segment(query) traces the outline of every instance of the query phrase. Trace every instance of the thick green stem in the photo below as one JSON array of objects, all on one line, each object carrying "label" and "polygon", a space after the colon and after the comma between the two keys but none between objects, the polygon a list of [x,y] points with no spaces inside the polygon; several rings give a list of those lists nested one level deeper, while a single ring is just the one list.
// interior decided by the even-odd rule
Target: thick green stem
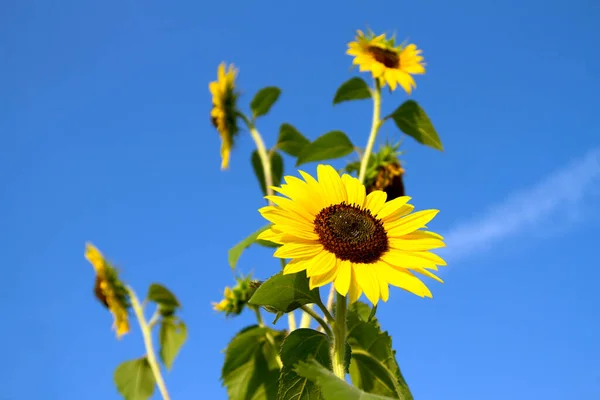
[{"label": "thick green stem", "polygon": [[334,374],[344,380],[345,378],[345,354],[346,350],[347,308],[347,302],[346,297],[341,295],[338,292],[336,302],[336,308],[335,323],[333,327],[334,339],[331,351],[332,355],[332,365]]},{"label": "thick green stem", "polygon": [[146,352],[146,358],[153,374],[158,388],[162,396],[163,400],[169,400],[170,398],[157,360],[153,346],[151,328],[146,321],[142,307],[135,293],[131,287],[127,287],[128,293],[143,336]]},{"label": "thick green stem", "polygon": [[366,173],[369,161],[377,135],[379,129],[381,125],[380,115],[381,105],[381,90],[378,79],[375,79],[375,86],[373,90],[371,90],[373,101],[373,111],[372,124],[366,148],[361,161],[359,176],[358,178],[361,183],[364,183]]}]

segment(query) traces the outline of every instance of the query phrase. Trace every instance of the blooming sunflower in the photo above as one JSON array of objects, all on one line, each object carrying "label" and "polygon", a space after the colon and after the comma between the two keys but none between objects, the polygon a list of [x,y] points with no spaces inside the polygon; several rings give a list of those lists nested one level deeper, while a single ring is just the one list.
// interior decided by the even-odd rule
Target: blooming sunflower
[{"label": "blooming sunflower", "polygon": [[393,38],[388,40],[384,34],[377,36],[370,34],[365,36],[363,32],[359,30],[357,32],[356,41],[349,43],[346,54],[354,56],[353,64],[358,65],[361,72],[367,71],[371,71],[374,77],[378,79],[382,85],[388,84],[391,90],[395,90],[398,84],[409,94],[416,85],[412,75],[425,73],[423,58],[420,51],[415,44],[409,44],[405,46],[395,46]]},{"label": "blooming sunflower", "polygon": [[130,329],[128,317],[129,302],[126,288],[118,277],[118,273],[115,268],[110,265],[98,249],[90,243],[86,243],[85,258],[91,263],[95,270],[96,276],[94,291],[96,296],[109,310],[113,314],[114,320],[113,327],[116,331],[117,339],[129,332]]},{"label": "blooming sunflower", "polygon": [[226,71],[225,63],[221,63],[218,68],[217,80],[209,83],[209,89],[213,97],[212,102],[211,119],[221,138],[221,157],[222,159],[221,170],[227,169],[229,165],[230,153],[234,143],[234,139],[238,132],[236,109],[237,94],[235,91],[235,80],[237,72],[232,63]]},{"label": "blooming sunflower", "polygon": [[258,238],[281,244],[274,254],[278,258],[291,259],[284,269],[284,275],[306,270],[311,289],[333,282],[338,293],[348,297],[352,304],[363,294],[375,305],[379,299],[387,302],[389,295],[389,284],[399,287],[422,297],[432,297],[430,290],[414,273],[421,274],[442,281],[428,270],[437,270],[437,265],[446,265],[445,261],[428,250],[445,246],[441,236],[422,229],[437,214],[438,210],[427,210],[411,213],[415,207],[407,203],[411,198],[405,196],[386,202],[386,192],[374,191],[367,195],[365,188],[357,179],[346,174],[341,177],[330,165],[319,165],[317,169],[318,181],[304,171],[299,171],[304,180],[290,176],[285,177],[286,184],[272,188],[284,196],[266,196],[276,205],[264,207],[259,210],[263,217],[272,222],[272,227],[260,234]]}]

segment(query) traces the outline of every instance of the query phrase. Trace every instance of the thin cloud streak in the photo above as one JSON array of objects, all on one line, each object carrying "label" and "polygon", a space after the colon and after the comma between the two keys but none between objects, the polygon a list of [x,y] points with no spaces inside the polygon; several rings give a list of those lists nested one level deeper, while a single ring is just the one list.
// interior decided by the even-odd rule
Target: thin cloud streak
[{"label": "thin cloud streak", "polygon": [[600,147],[590,151],[582,158],[575,161],[563,168],[556,171],[532,187],[514,194],[501,203],[490,208],[488,212],[478,219],[456,226],[444,235],[447,246],[441,255],[449,261],[455,261],[487,249],[496,242],[519,233],[524,229],[529,228],[533,225],[545,222],[557,213],[563,213],[566,207],[572,209],[582,204],[585,198],[591,194],[596,194],[600,183]]}]

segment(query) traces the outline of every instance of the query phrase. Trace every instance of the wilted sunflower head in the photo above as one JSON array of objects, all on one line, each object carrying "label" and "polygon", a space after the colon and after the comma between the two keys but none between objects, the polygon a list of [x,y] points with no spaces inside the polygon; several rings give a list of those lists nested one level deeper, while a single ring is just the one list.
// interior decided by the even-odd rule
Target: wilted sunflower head
[{"label": "wilted sunflower head", "polygon": [[353,64],[358,65],[361,72],[370,71],[375,79],[376,77],[382,86],[387,83],[392,91],[395,90],[398,84],[409,94],[416,85],[412,75],[425,73],[423,57],[421,55],[422,51],[417,48],[415,44],[409,44],[396,46],[394,37],[387,39],[385,34],[375,36],[371,31],[365,35],[362,31],[358,30],[356,40],[348,44],[349,49],[345,53],[354,57]]},{"label": "wilted sunflower head", "polygon": [[212,95],[212,100],[211,121],[219,133],[221,140],[221,156],[222,160],[221,169],[227,169],[229,164],[230,154],[232,148],[234,144],[234,140],[238,132],[237,119],[237,109],[236,104],[238,95],[235,90],[235,79],[238,72],[231,63],[227,69],[225,63],[221,63],[218,68],[217,80],[209,83],[209,89]]},{"label": "wilted sunflower head", "polygon": [[425,210],[412,213],[414,206],[408,204],[410,197],[403,196],[387,202],[387,193],[377,190],[367,194],[365,186],[349,175],[340,176],[332,166],[320,164],[317,168],[317,179],[302,171],[298,171],[305,180],[290,176],[285,177],[286,183],[273,189],[284,196],[265,196],[276,205],[264,207],[259,210],[263,217],[273,223],[270,229],[263,231],[257,238],[282,245],[273,253],[277,258],[291,259],[284,269],[284,275],[306,271],[310,289],[332,283],[339,294],[349,297],[350,303],[355,302],[363,292],[374,305],[380,300],[387,301],[389,297],[389,285],[397,286],[422,297],[432,297],[431,292],[415,273],[442,281],[429,270],[437,271],[437,265],[446,265],[444,260],[430,251],[445,246],[442,236],[426,230],[426,225],[437,215],[438,210]]},{"label": "wilted sunflower head", "polygon": [[94,292],[99,301],[105,305],[113,315],[114,319],[113,328],[116,331],[117,339],[128,333],[130,329],[128,315],[128,310],[130,306],[127,290],[125,286],[119,279],[117,270],[107,261],[99,250],[89,242],[86,245],[85,257],[92,265],[96,273]]},{"label": "wilted sunflower head", "polygon": [[214,311],[223,312],[226,316],[235,315],[239,315],[247,304],[250,298],[251,298],[257,287],[252,280],[250,276],[245,277],[240,277],[236,278],[236,284],[233,288],[227,287],[224,290],[224,297],[219,303],[212,303]]}]

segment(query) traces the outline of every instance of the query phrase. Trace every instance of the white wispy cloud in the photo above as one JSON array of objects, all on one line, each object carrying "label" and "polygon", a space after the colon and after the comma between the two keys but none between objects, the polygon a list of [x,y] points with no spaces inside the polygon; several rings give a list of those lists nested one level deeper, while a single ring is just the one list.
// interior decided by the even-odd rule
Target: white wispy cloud
[{"label": "white wispy cloud", "polygon": [[525,229],[546,223],[558,214],[563,214],[569,210],[573,210],[577,214],[577,208],[582,205],[585,199],[591,195],[597,194],[600,187],[600,147],[590,151],[583,157],[554,172],[532,187],[515,193],[500,203],[493,206],[481,217],[456,226],[444,235],[447,246],[444,250],[443,255],[449,261],[454,261],[487,249],[498,241],[519,234]]}]

